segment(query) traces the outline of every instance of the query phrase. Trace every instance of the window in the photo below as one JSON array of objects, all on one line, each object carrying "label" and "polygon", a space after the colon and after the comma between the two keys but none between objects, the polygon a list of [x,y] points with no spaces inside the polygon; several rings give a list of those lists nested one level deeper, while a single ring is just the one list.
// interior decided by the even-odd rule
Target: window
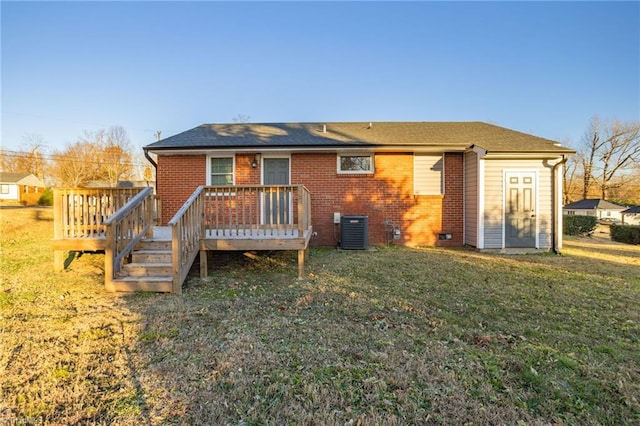
[{"label": "window", "polygon": [[372,174],[374,171],[374,159],[373,155],[368,154],[364,155],[338,155],[338,173],[361,174]]},{"label": "window", "polygon": [[223,157],[221,158],[210,158],[210,180],[209,184],[212,186],[225,186],[234,184],[234,176],[233,169],[234,171],[233,157]]},{"label": "window", "polygon": [[1,184],[3,185],[0,185],[0,193],[4,194],[8,194],[9,192],[9,185],[5,184]]},{"label": "window", "polygon": [[570,216],[575,215],[575,211],[573,210],[568,210],[567,212],[567,216],[568,215]]},{"label": "window", "polygon": [[440,195],[444,194],[444,163],[442,154],[414,154],[414,195]]}]

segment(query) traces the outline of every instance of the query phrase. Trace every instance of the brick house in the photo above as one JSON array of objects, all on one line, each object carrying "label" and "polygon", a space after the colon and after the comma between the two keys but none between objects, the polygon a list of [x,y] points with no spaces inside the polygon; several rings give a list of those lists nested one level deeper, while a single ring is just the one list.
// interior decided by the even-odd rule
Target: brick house
[{"label": "brick house", "polygon": [[45,189],[44,183],[34,175],[30,173],[10,173],[0,172],[0,204],[38,205],[37,204]]},{"label": "brick house", "polygon": [[304,185],[311,193],[311,216],[315,237],[311,242],[311,246],[337,246],[342,238],[335,216],[366,216],[368,220],[368,243],[376,245],[393,243],[411,246],[471,246],[480,249],[508,250],[512,248],[542,250],[560,249],[562,242],[562,163],[574,152],[553,141],[482,122],[399,122],[250,124],[205,124],[145,146],[144,153],[156,168],[156,189],[162,200],[162,224],[168,222],[199,185]]}]

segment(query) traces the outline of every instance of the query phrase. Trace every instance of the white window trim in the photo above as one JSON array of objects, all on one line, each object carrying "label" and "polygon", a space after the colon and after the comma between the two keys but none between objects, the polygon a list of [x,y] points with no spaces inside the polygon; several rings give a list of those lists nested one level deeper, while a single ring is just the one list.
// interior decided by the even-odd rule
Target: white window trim
[{"label": "white window trim", "polygon": [[206,186],[213,186],[211,180],[211,158],[232,158],[232,186],[235,186],[236,182],[236,160],[235,155],[231,154],[211,154],[207,155],[206,164]]},{"label": "white window trim", "polygon": [[[366,153],[346,153],[342,154],[338,153],[336,157],[336,164],[337,173],[346,175],[355,174],[360,174],[358,175],[367,174],[375,174],[375,153],[370,153],[364,152]],[[371,170],[365,171],[345,171],[341,170],[340,165],[341,167],[341,161],[340,161],[342,157],[370,157],[371,161]]]}]

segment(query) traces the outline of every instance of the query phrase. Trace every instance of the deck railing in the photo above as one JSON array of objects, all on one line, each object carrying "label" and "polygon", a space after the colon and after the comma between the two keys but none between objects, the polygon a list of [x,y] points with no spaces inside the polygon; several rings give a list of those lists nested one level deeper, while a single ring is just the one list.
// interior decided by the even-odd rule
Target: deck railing
[{"label": "deck railing", "polygon": [[104,221],[140,192],[140,188],[62,188],[54,190],[54,238],[59,239],[104,236],[105,230]]},{"label": "deck railing", "polygon": [[[287,185],[285,186],[242,186],[198,187],[168,223],[172,231],[173,293],[181,294],[181,287],[198,252],[202,250],[201,241],[206,238],[218,239],[295,237],[302,238],[311,225],[311,197],[309,191],[302,185]],[[201,274],[206,274],[206,256],[201,258]]]},{"label": "deck railing", "polygon": [[301,237],[311,224],[311,198],[308,189],[302,185],[275,185],[271,186],[220,186],[204,188],[205,194],[204,216],[207,235],[213,238],[233,237],[238,238],[292,236],[297,235]]},{"label": "deck railing", "polygon": [[132,198],[114,214],[103,222],[106,237],[105,254],[105,283],[108,288],[113,279],[117,277],[125,258],[130,255],[137,244],[144,236],[151,236],[153,231],[154,209],[155,205],[152,188],[145,188]]},{"label": "deck railing", "polygon": [[181,294],[181,284],[185,279],[194,260],[200,249],[200,243],[204,235],[204,222],[203,218],[204,214],[204,187],[200,186],[167,224],[171,227],[172,237],[173,283],[172,293]]}]

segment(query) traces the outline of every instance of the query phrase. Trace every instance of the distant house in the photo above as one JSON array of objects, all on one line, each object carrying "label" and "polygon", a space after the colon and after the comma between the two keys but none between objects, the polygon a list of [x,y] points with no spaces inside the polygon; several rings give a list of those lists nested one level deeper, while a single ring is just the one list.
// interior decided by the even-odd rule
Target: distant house
[{"label": "distant house", "polygon": [[562,212],[566,215],[596,216],[599,220],[605,219],[622,221],[622,212],[627,208],[624,206],[618,205],[602,199],[585,199],[565,205]]},{"label": "distant house", "polygon": [[[340,244],[341,216],[368,217],[368,241],[374,245],[389,242],[388,231],[392,227],[394,243],[412,246],[471,246],[480,249],[498,249],[525,248],[545,250],[560,248],[562,235],[562,167],[564,160],[575,152],[554,141],[481,122],[338,122],[326,123],[205,124],[146,146],[143,150],[157,168],[157,191],[162,200],[162,223],[166,224],[199,186],[303,185],[311,192],[312,220],[315,237],[311,245],[328,246]],[[263,201],[258,213],[278,208],[278,204]],[[279,207],[286,212],[286,203]]]},{"label": "distant house", "polygon": [[36,205],[45,188],[44,183],[34,175],[30,173],[10,173],[0,172],[0,203],[6,204]]},{"label": "distant house", "polygon": [[633,206],[621,212],[623,223],[635,225],[640,225],[640,206]]}]

